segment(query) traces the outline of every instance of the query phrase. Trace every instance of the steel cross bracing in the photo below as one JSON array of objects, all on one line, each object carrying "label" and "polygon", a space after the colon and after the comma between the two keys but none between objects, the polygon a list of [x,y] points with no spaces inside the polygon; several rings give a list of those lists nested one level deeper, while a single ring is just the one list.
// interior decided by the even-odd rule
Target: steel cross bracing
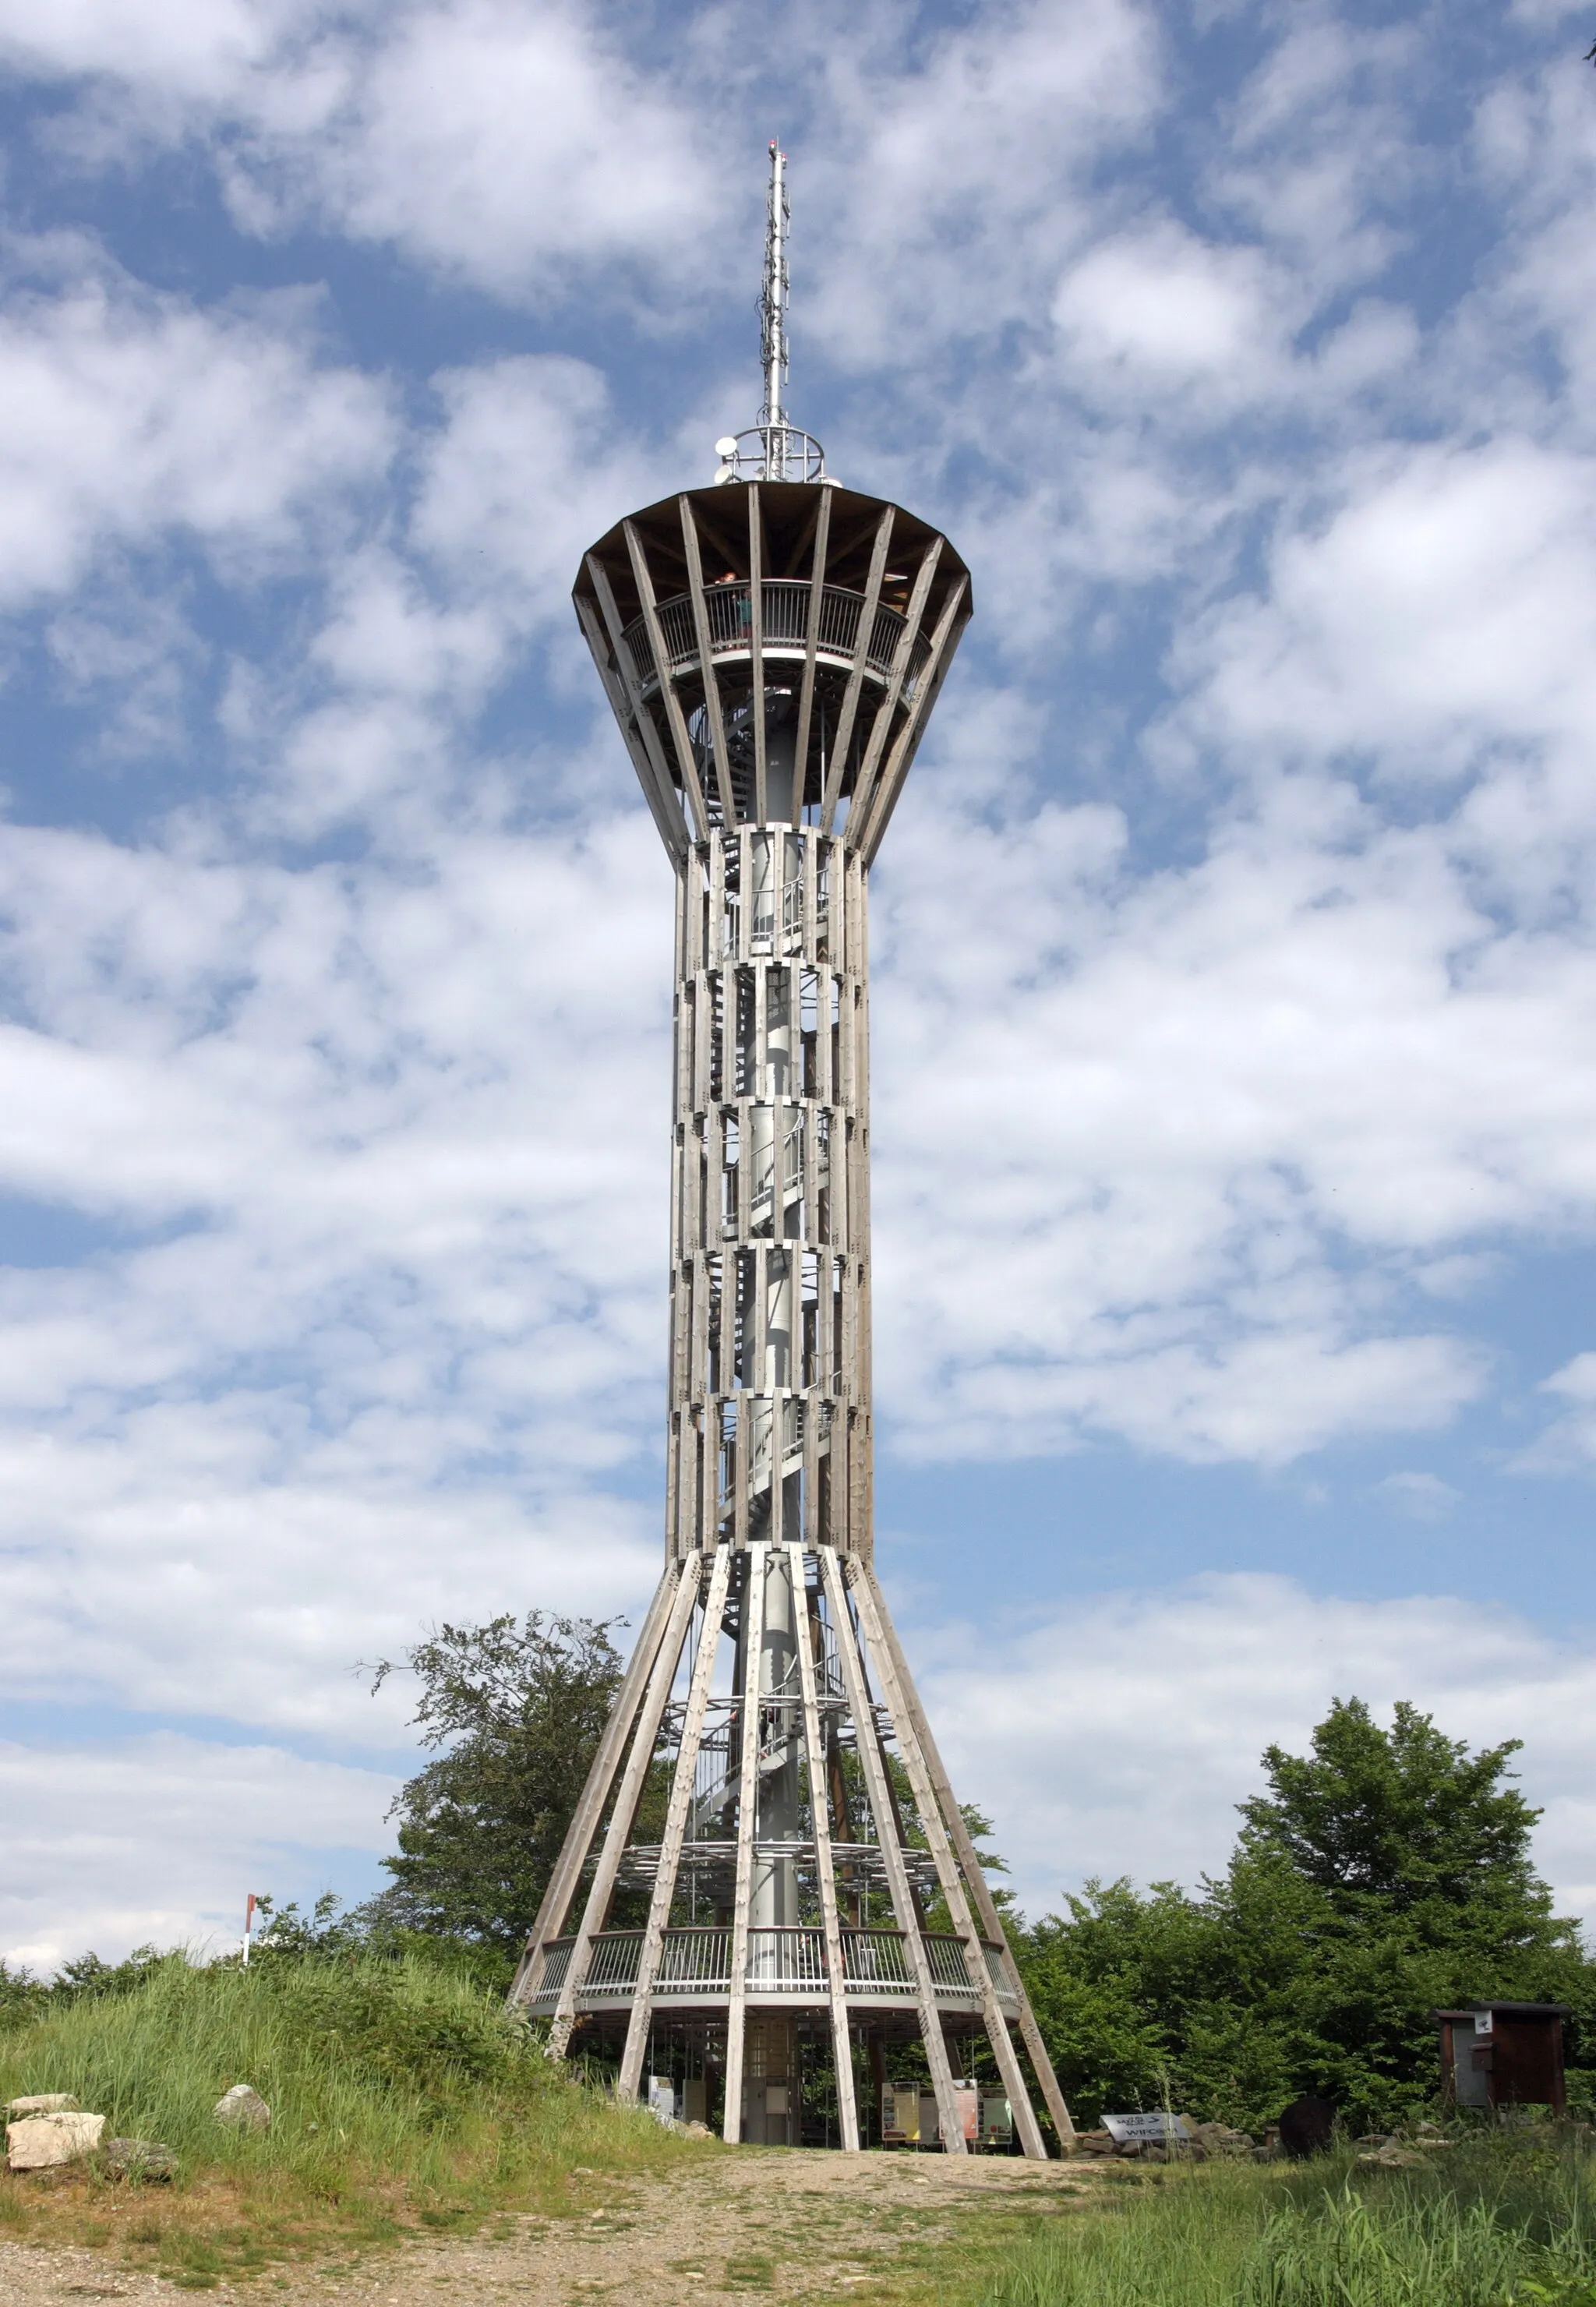
[{"label": "steel cross bracing", "polygon": [[[796,2144],[799,2045],[831,2063],[842,2146],[862,2142],[855,2054],[919,2038],[946,2151],[965,2152],[967,2045],[985,2037],[1025,2152],[1045,2152],[1020,2063],[1023,2051],[1061,2147],[1073,2146],[1071,2123],[872,1571],[867,877],[970,610],[968,571],[942,536],[898,507],[819,481],[759,479],[684,493],[623,520],[586,554],[574,595],[579,620],[677,879],[666,1565],[518,1973],[513,1997],[548,2023],[551,2053],[609,2045],[629,2098],[667,2037],[696,2044],[703,2089],[718,2081],[725,2137]],[[773,150],[767,387],[769,419],[783,423],[785,194]]]}]

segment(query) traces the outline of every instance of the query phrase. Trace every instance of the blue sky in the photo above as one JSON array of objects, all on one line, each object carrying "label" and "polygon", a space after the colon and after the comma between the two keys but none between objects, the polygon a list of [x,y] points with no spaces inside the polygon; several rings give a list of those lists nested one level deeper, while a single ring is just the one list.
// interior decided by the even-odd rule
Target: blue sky
[{"label": "blue sky", "polygon": [[29,1961],[227,1931],[247,1892],[370,1888],[408,1747],[402,1682],[371,1700],[355,1670],[435,1621],[529,1607],[635,1613],[656,1571],[663,1375],[669,879],[568,609],[578,554],[622,512],[712,472],[714,438],[753,418],[765,141],[783,137],[794,202],[793,407],[843,476],[940,521],[973,568],[977,614],[875,877],[875,1115],[880,1558],[961,1784],[992,1814],[1029,1907],[1096,1873],[1186,1878],[1222,1864],[1266,1739],[1300,1742],[1333,1693],[1418,1699],[1471,1740],[1521,1735],[1545,1867],[1575,1909],[1596,1909],[1596,1579],[1588,1542],[1596,1471],[1596,482],[1592,22],[1565,5],[1027,4],[625,10],[509,0],[75,0],[44,12],[0,0],[5,163],[0,228],[0,1772],[11,1828],[0,1951]]}]

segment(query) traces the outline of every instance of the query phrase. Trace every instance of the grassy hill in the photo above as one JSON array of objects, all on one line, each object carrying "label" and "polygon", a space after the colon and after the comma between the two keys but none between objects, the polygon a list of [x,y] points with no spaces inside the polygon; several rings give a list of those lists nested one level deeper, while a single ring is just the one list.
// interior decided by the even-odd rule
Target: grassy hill
[{"label": "grassy hill", "polygon": [[[552,2066],[488,1987],[412,1955],[390,1960],[361,1954],[193,1968],[178,1953],[145,1964],[96,1993],[17,1997],[0,2015],[0,2097],[64,2091],[107,2118],[107,2134],[162,2142],[179,2160],[175,2182],[128,2185],[86,2165],[52,2174],[0,2176],[0,2235],[72,2238],[146,2261],[194,2287],[309,2251],[392,2239],[408,2228],[466,2226],[500,2210],[579,2211],[602,2177],[724,2149],[671,2135],[645,2114],[617,2108]],[[227,2131],[211,2114],[221,2092],[240,2081],[253,2084],[273,2111],[269,2131]]]}]

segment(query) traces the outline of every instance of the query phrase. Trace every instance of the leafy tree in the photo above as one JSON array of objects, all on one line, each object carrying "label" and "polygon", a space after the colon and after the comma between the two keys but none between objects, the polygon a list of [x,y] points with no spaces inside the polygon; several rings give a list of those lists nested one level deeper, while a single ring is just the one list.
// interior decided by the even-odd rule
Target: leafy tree
[{"label": "leafy tree", "polygon": [[1355,1699],[1334,1702],[1303,1758],[1272,1746],[1263,1759],[1270,1791],[1240,1805],[1244,1824],[1227,1874],[1191,1894],[1166,1882],[1141,1895],[1128,1883],[1096,1884],[1020,1938],[1017,1950],[1061,2080],[1090,2119],[1110,2105],[1156,2105],[1167,2090],[1197,2113],[1257,2126],[1305,2088],[1330,2096],[1354,2123],[1394,2121],[1433,2098],[1438,2081],[1435,2008],[1489,1998],[1566,2001],[1575,2011],[1575,2039],[1596,2040],[1596,1972],[1572,1923],[1557,1917],[1529,1854],[1536,1814],[1505,1780],[1517,1741],[1471,1754],[1411,1704],[1399,1705],[1388,1731]]},{"label": "leafy tree", "polygon": [[536,1911],[596,1748],[623,1667],[609,1634],[621,1620],[571,1619],[531,1610],[521,1624],[508,1613],[476,1626],[442,1625],[397,1661],[382,1660],[373,1668],[373,1692],[403,1665],[419,1678],[423,1694],[412,1720],[437,1756],[402,1788],[389,1813],[399,1818],[398,1854],[383,1860],[394,1886],[359,1911],[365,1926],[463,1940],[513,1958]]}]

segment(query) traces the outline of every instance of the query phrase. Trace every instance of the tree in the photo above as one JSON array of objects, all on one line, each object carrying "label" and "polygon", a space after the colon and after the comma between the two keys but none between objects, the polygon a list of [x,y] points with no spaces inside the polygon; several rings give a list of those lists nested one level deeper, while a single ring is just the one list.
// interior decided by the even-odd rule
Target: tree
[{"label": "tree", "polygon": [[1432,2099],[1438,2083],[1435,2008],[1488,1998],[1566,2001],[1575,2009],[1575,2039],[1596,2040],[1596,1968],[1533,1869],[1529,1840],[1538,1814],[1506,1780],[1517,1741],[1471,1754],[1411,1704],[1399,1705],[1388,1731],[1358,1699],[1334,1702],[1302,1758],[1273,1745],[1263,1757],[1269,1791],[1240,1805],[1244,1824],[1227,1874],[1192,1894],[1166,1882],[1142,1895],[1126,1882],[1098,1885],[1019,1937],[1017,1951],[1061,2079],[1089,2119],[1108,2105],[1156,2105],[1166,2088],[1197,2113],[1257,2126],[1302,2089],[1331,2097],[1354,2123],[1388,2123]]},{"label": "tree", "polygon": [[373,1691],[403,1666],[419,1677],[423,1694],[413,1720],[426,1747],[442,1750],[397,1796],[389,1814],[399,1818],[398,1854],[382,1861],[394,1884],[362,1911],[369,1925],[407,1928],[466,1941],[513,1958],[536,1911],[596,1748],[623,1667],[609,1636],[624,1620],[571,1619],[531,1610],[522,1624],[508,1613],[477,1626],[442,1625],[397,1661],[382,1660],[373,1668]]},{"label": "tree", "polygon": [[1484,1934],[1493,1948],[1532,1944],[1545,1933],[1551,1896],[1534,1873],[1529,1841],[1539,1815],[1513,1788],[1500,1784],[1523,1741],[1509,1740],[1470,1756],[1465,1742],[1448,1739],[1412,1704],[1398,1702],[1390,1731],[1379,1728],[1362,1700],[1334,1701],[1330,1713],[1312,1734],[1312,1755],[1298,1758],[1272,1745],[1262,1758],[1272,1792],[1242,1804],[1244,1850],[1277,1855],[1326,1898],[1338,1917],[1360,1924],[1399,1915],[1414,1917],[1420,1930],[1446,1939]]}]

